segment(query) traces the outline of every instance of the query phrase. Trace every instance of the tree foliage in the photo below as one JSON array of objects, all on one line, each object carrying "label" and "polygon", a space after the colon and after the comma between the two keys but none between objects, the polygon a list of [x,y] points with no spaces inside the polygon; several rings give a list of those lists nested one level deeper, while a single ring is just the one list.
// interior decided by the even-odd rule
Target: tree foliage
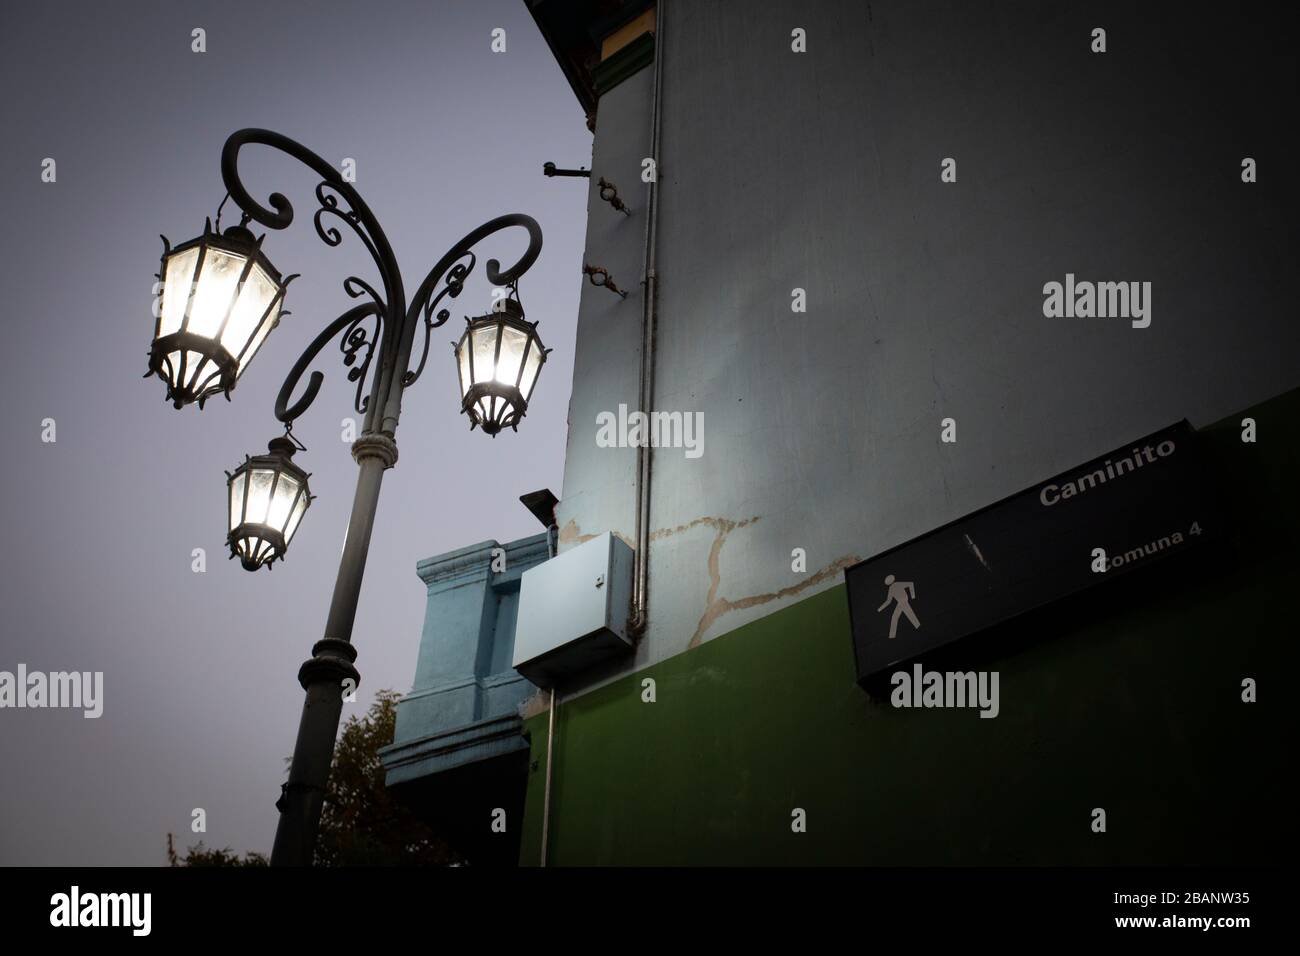
[{"label": "tree foliage", "polygon": [[[393,741],[399,693],[381,689],[366,714],[348,718],[336,744],[317,841],[315,864],[321,866],[408,865],[446,865],[460,862],[458,856],[403,804],[391,795],[385,784],[385,774],[378,751]],[[167,854],[170,866],[265,866],[269,862],[264,854],[249,852],[241,858],[228,848],[208,849],[202,842],[188,848],[184,857],[178,856],[169,833]]]},{"label": "tree foliage", "polygon": [[252,867],[267,866],[269,861],[265,855],[251,851],[241,858],[228,847],[223,849],[209,848],[201,841],[197,845],[187,848],[185,857],[180,857],[175,849],[173,835],[169,833],[167,843],[167,855],[169,867]]},{"label": "tree foliage", "polygon": [[326,866],[368,865],[446,865],[457,861],[457,855],[387,789],[378,751],[394,739],[397,703],[401,696],[393,690],[380,690],[366,715],[349,717],[336,744],[316,848],[315,864]]}]

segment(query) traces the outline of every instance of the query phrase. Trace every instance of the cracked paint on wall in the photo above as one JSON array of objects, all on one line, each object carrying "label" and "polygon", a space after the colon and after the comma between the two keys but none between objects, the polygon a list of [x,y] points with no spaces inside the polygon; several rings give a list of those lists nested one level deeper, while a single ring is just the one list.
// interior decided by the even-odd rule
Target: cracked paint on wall
[{"label": "cracked paint on wall", "polygon": [[706,607],[693,635],[688,644],[688,648],[697,647],[701,642],[704,634],[719,617],[732,611],[745,609],[794,596],[840,573],[846,568],[863,560],[854,554],[839,558],[813,573],[798,583],[777,590],[736,599],[721,598],[716,595],[721,585],[718,558],[727,533],[722,533],[715,541],[710,553],[709,563],[710,585]]},{"label": "cracked paint on wall", "polygon": [[[715,534],[705,566],[709,583],[705,608],[687,645],[687,650],[696,647],[702,642],[704,635],[720,617],[728,613],[792,597],[831,578],[862,559],[854,554],[840,557],[794,584],[775,590],[733,599],[718,596],[722,586],[720,562],[722,549],[732,531],[752,525],[761,519],[759,515],[743,519],[731,519],[715,516],[703,516],[679,525],[653,530],[649,536],[651,541],[658,541],[701,527],[712,527]],[[597,534],[584,534],[574,519],[570,519],[559,533],[560,541],[567,546],[573,546],[595,538]],[[652,621],[654,616],[654,586],[652,577],[650,596],[650,611]],[[616,536],[627,542],[624,536],[615,532]]]}]

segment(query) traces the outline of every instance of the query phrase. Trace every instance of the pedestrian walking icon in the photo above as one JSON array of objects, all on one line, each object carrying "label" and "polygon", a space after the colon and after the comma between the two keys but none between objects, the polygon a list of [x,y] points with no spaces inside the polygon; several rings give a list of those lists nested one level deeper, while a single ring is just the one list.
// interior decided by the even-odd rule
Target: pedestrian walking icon
[{"label": "pedestrian walking icon", "polygon": [[883,581],[887,586],[887,594],[885,602],[877,609],[878,613],[884,611],[891,602],[896,603],[891,619],[890,626],[889,639],[894,639],[900,615],[905,615],[916,630],[922,626],[909,602],[916,597],[914,582],[897,582],[893,574],[888,574]]}]

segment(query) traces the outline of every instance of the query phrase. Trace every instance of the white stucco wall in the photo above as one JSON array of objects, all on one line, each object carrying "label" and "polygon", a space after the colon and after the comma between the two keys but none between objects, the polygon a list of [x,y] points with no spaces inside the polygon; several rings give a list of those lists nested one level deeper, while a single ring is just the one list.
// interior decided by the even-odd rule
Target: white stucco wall
[{"label": "white stucco wall", "polygon": [[[1202,425],[1300,384],[1300,345],[1288,285],[1296,190],[1283,178],[1285,132],[1268,108],[1269,62],[1253,77],[1229,74],[1196,50],[1199,27],[1145,14],[1108,10],[1110,53],[1089,52],[1090,18],[1034,3],[981,11],[960,3],[672,3],[666,12],[655,409],[704,413],[704,455],[692,461],[675,448],[654,455],[649,627],[634,656],[575,685],[577,691],[675,654],[842,580],[842,568],[1178,419]],[[634,450],[596,448],[596,414],[636,404],[644,224],[640,161],[648,153],[651,68],[609,91],[599,105],[586,260],[608,268],[628,299],[586,285],[582,294],[560,522],[562,549],[608,529],[634,541]],[[1152,282],[1152,325],[1138,330],[1122,319],[1044,318],[1042,285],[1069,272],[1081,279]],[[595,198],[595,177],[614,181],[635,213],[626,218]],[[1261,182],[1240,182],[1241,157],[1259,159]],[[957,443],[940,443],[940,420],[957,419]],[[957,183],[939,182],[944,157],[957,159]],[[806,289],[807,313],[791,313],[791,289]],[[794,27],[806,29],[808,53],[790,51]],[[791,572],[793,548],[807,549],[807,573]]]}]

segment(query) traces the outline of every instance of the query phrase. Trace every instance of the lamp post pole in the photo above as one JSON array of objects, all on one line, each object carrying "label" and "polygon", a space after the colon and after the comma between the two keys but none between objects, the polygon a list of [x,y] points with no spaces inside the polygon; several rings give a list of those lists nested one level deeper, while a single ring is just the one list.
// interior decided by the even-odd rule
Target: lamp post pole
[{"label": "lamp post pole", "polygon": [[[400,271],[385,233],[354,187],[332,166],[304,146],[274,131],[244,128],[227,138],[220,163],[225,188],[243,214],[239,229],[252,220],[271,229],[285,229],[293,220],[292,205],[280,192],[269,195],[270,209],[253,199],[241,181],[237,167],[239,151],[245,144],[262,144],[291,156],[319,175],[315,231],[328,246],[343,242],[338,223],[349,228],[366,248],[379,274],[379,288],[353,275],[343,281],[348,296],[363,300],[325,328],[297,361],[277,396],[275,415],[289,429],[315,398],[324,376],[315,370],[297,403],[288,402],[302,375],[324,346],[337,337],[351,381],[357,381],[355,408],[364,418],[361,434],[351,448],[360,472],[324,633],[298,674],[305,698],[288,779],[276,804],[280,814],[271,861],[276,866],[311,865],[343,702],[359,683],[351,637],[384,471],[396,464],[398,454],[395,436],[404,390],[420,376],[427,358],[431,331],[447,321],[450,311],[439,307],[444,297],[458,297],[477,260],[472,248],[488,236],[511,227],[523,227],[530,238],[526,251],[514,265],[503,271],[495,258],[485,263],[489,282],[511,289],[509,317],[500,319],[488,382],[465,381],[465,369],[473,370],[473,356],[461,357],[463,406],[474,424],[493,435],[505,425],[518,425],[545,354],[518,302],[517,280],[535,261],[541,249],[541,230],[533,218],[520,214],[502,216],[481,225],[461,239],[431,269],[407,306]],[[523,349],[504,366],[505,325],[510,324],[512,342],[525,341]],[[423,327],[423,348],[416,369],[410,369],[416,333]],[[151,369],[166,377],[161,361],[151,361]],[[476,347],[467,334],[458,349]],[[513,376],[503,388],[503,367]],[[376,351],[380,360],[370,376]],[[524,386],[526,364],[532,373]]]},{"label": "lamp post pole", "polygon": [[361,435],[352,447],[360,468],[353,505],[325,629],[325,636],[313,646],[312,655],[301,667],[298,675],[305,697],[288,778],[276,806],[280,813],[271,859],[274,866],[311,865],[344,697],[358,686],[361,678],[354,665],[357,654],[350,640],[384,471],[396,462],[397,444],[384,435]]}]

